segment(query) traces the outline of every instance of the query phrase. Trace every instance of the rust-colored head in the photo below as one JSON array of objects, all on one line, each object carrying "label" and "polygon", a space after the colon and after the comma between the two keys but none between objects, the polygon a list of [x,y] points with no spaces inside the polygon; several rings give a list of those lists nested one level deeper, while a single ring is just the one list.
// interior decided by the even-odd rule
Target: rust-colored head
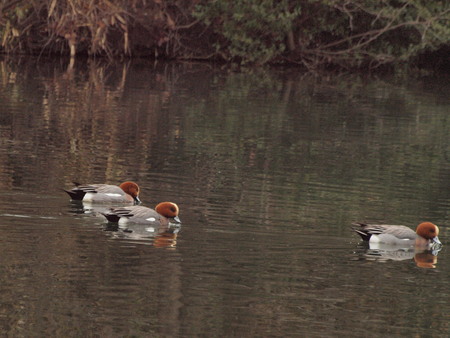
[{"label": "rust-colored head", "polygon": [[121,184],[120,183],[120,188],[126,193],[131,196],[132,196],[135,201],[136,204],[142,203],[141,202],[139,198],[139,194],[140,190],[138,185],[136,183],[129,181],[127,181]]},{"label": "rust-colored head", "polygon": [[179,213],[179,209],[177,205],[175,203],[169,202],[160,202],[155,208],[156,212],[165,217],[168,218],[176,219]]},{"label": "rust-colored head", "polygon": [[421,237],[430,240],[438,239],[437,238],[439,234],[439,228],[434,224],[430,222],[424,222],[420,224],[419,224],[416,230],[417,235]]}]

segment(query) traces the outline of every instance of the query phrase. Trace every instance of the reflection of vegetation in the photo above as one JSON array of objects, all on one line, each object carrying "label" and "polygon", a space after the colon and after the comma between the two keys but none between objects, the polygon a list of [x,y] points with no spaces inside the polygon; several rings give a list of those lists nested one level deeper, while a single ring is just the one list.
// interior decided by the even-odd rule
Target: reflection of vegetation
[{"label": "reflection of vegetation", "polygon": [[[42,154],[44,158],[34,157],[33,162],[44,177],[48,177],[48,167],[68,169],[53,176],[67,177],[69,182],[73,178],[87,179],[96,172],[94,163],[101,163],[104,179],[114,181],[130,174],[127,168],[131,168],[136,172],[144,162],[136,162],[130,167],[128,157],[147,158],[153,142],[151,139],[167,132],[168,127],[154,115],[171,93],[164,90],[164,78],[155,73],[153,85],[156,91],[144,94],[138,90],[128,94],[125,87],[129,74],[126,66],[109,67],[92,63],[87,69],[76,71],[60,72],[55,78],[50,73],[46,76],[47,66],[40,64],[39,69],[42,73],[42,80],[37,83],[33,75],[36,70],[31,63],[20,69],[14,67],[11,69],[3,63],[2,79],[3,95],[2,118],[5,122],[5,127],[13,137],[12,147],[21,151],[11,151],[12,156],[10,160],[19,163],[26,163],[31,153],[39,153],[47,149],[54,149],[50,152]],[[140,105],[134,110],[129,110],[125,101],[134,99],[138,91],[143,95],[139,99]],[[41,88],[35,93],[31,92],[30,82]],[[65,154],[62,158],[50,156],[53,152]],[[134,73],[133,77],[135,81],[139,81],[139,73]],[[23,102],[24,95],[30,98]],[[140,78],[148,82],[150,78]],[[9,111],[7,107],[17,107]],[[27,131],[31,125],[33,132]],[[117,110],[118,105],[124,108]]]},{"label": "reflection of vegetation", "polygon": [[[87,69],[76,69],[53,76],[45,75],[38,82],[31,74],[35,67],[15,69],[3,63],[2,79],[4,107],[24,107],[18,111],[3,111],[0,119],[2,127],[13,139],[8,165],[26,162],[30,153],[53,149],[31,159],[43,176],[48,171],[47,160],[52,170],[62,170],[52,175],[68,182],[76,178],[88,181],[100,179],[113,183],[131,177],[148,181],[151,186],[157,186],[150,178],[158,172],[184,171],[187,186],[202,187],[195,195],[199,198],[218,201],[231,210],[251,209],[260,212],[263,219],[277,218],[290,221],[305,217],[318,218],[327,216],[330,210],[318,211],[325,203],[338,217],[358,219],[360,210],[375,204],[375,213],[362,216],[379,220],[397,209],[410,208],[411,212],[419,214],[433,204],[448,200],[447,190],[438,188],[448,185],[448,178],[445,174],[449,153],[447,103],[437,103],[434,95],[427,95],[419,85],[395,85],[395,78],[387,82],[352,77],[329,80],[294,74],[261,71],[231,74],[205,72],[206,66],[163,66],[153,69],[136,64],[120,67],[93,64]],[[298,211],[284,215],[278,206],[281,202]],[[32,103],[22,103],[24,95],[33,95]],[[410,201],[418,191],[425,196]],[[415,191],[402,191],[405,186],[414,187]],[[42,88],[31,94],[29,87]],[[162,184],[176,184],[161,180]]]},{"label": "reflection of vegetation", "polygon": [[[166,195],[185,206],[184,215],[198,212],[211,222],[205,224],[188,224],[177,259],[160,250],[161,255],[117,245],[107,245],[104,255],[86,248],[84,234],[55,230],[46,240],[32,241],[33,245],[51,247],[41,261],[45,262],[49,252],[57,252],[57,261],[96,266],[98,255],[105,259],[106,268],[96,269],[89,278],[105,285],[119,285],[136,275],[136,295],[126,295],[137,300],[135,321],[163,320],[170,335],[220,335],[227,330],[233,335],[266,336],[270,333],[296,332],[303,319],[318,324],[307,332],[338,332],[345,336],[355,319],[366,320],[367,313],[355,309],[383,309],[382,318],[398,318],[386,329],[399,335],[430,332],[429,319],[442,315],[442,304],[417,294],[417,285],[426,285],[429,274],[416,275],[417,283],[405,283],[407,296],[388,307],[384,306],[392,284],[383,287],[386,277],[394,268],[359,265],[363,272],[355,275],[349,259],[340,250],[329,253],[331,241],[323,248],[313,250],[308,235],[320,228],[319,237],[332,227],[335,236],[345,235],[345,253],[348,249],[349,230],[343,225],[357,219],[381,219],[415,224],[423,217],[444,221],[449,206],[448,173],[449,143],[448,84],[431,86],[422,81],[407,82],[403,79],[369,80],[353,76],[329,79],[275,71],[260,71],[226,74],[202,65],[162,65],[152,68],[147,64],[105,65],[94,63],[83,69],[76,68],[65,71],[50,64],[22,62],[20,66],[0,62],[0,186],[3,190],[24,189],[29,194],[37,190],[54,191],[72,180],[117,182],[130,178],[137,179],[145,190],[142,198],[148,205]],[[85,294],[102,310],[110,304],[93,286]],[[379,299],[366,294],[368,280],[383,288]],[[377,326],[377,320],[360,327],[361,335]],[[447,329],[445,320],[433,324],[434,333]],[[82,301],[77,319],[82,318],[86,308]],[[322,317],[329,309],[333,314],[326,323]],[[81,272],[69,282],[86,276]],[[184,326],[176,333],[180,318]],[[75,251],[87,254],[66,256]],[[154,284],[148,276],[157,276]],[[74,272],[63,264],[64,271]],[[228,329],[230,321],[237,325]]]},{"label": "reflection of vegetation", "polygon": [[300,64],[310,69],[330,65],[348,68],[374,68],[380,65],[412,61],[419,55],[436,51],[445,63],[450,41],[450,31],[448,27],[450,12],[448,1],[403,1],[331,0],[307,1],[285,0],[281,1],[267,0],[170,1],[122,0],[104,1],[58,0],[8,0],[1,5],[0,31],[3,49],[8,52],[24,51],[61,53],[74,55],[80,53],[95,55],[121,56],[142,54],[170,58],[206,59],[217,58],[227,61],[258,64],[269,62],[286,62]]}]

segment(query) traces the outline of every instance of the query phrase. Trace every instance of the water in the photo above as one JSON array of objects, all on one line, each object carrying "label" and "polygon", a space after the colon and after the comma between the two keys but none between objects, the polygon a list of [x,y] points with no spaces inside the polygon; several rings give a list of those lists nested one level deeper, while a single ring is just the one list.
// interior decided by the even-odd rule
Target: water
[{"label": "water", "polygon": [[[450,106],[448,78],[315,76],[288,70],[231,72],[205,64],[152,64],[141,61],[128,64],[76,63],[74,69],[56,60],[0,61],[0,288],[0,329],[4,336],[301,336],[312,337],[337,336],[448,336],[450,187]],[[147,229],[137,226],[129,232],[111,227],[88,206],[71,202],[61,189],[71,187],[71,181],[118,183],[129,179],[139,182],[143,204],[151,207],[163,200],[175,201],[180,207],[181,229]],[[415,226],[425,220],[439,224],[443,249],[436,255],[403,251],[393,253],[368,250],[350,229],[352,221],[368,221]]]}]

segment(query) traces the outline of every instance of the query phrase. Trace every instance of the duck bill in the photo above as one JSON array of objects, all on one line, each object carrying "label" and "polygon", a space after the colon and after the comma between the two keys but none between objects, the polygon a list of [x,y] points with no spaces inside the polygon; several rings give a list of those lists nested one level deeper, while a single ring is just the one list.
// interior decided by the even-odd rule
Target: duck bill
[{"label": "duck bill", "polygon": [[134,204],[137,205],[141,204],[142,203],[138,196],[137,196],[135,197],[134,198]]},{"label": "duck bill", "polygon": [[176,216],[172,219],[174,222],[175,223],[181,223],[181,221],[178,216]]},{"label": "duck bill", "polygon": [[439,237],[434,237],[432,241],[433,243],[431,244],[435,245],[433,244],[441,245],[442,245],[442,244],[438,238]]}]

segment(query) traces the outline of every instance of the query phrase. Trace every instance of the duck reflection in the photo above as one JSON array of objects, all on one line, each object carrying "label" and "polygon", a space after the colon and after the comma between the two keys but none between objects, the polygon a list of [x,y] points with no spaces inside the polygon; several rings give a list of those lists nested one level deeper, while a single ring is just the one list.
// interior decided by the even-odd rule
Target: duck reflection
[{"label": "duck reflection", "polygon": [[416,253],[414,257],[417,266],[421,268],[436,268],[437,260],[437,254],[438,253],[434,254],[431,252],[423,252],[419,253]]},{"label": "duck reflection", "polygon": [[181,229],[181,223],[171,223],[164,225],[154,225],[150,226],[141,224],[131,223],[124,225],[119,225],[116,223],[107,223],[104,230],[111,232],[111,237],[115,239],[120,239],[143,244],[147,244],[162,248],[175,248],[177,244],[177,238],[178,234]]},{"label": "duck reflection", "polygon": [[374,260],[384,262],[391,260],[393,261],[414,260],[417,266],[421,268],[435,268],[437,263],[437,256],[442,247],[438,245],[432,246],[425,248],[419,248],[414,246],[402,247],[389,245],[385,245],[380,243],[370,243],[364,242],[359,244],[358,249],[360,256],[367,260]]},{"label": "duck reflection", "polygon": [[70,207],[69,212],[78,215],[82,214],[101,217],[103,218],[102,213],[108,212],[112,207],[119,207],[124,204],[95,204],[88,202],[77,200],[70,200]]}]

